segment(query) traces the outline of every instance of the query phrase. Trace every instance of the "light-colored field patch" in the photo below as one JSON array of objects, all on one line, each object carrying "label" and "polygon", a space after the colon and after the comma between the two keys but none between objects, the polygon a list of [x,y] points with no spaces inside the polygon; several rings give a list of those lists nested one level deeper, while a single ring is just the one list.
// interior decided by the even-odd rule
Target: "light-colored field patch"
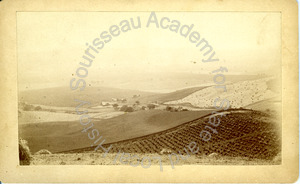
[{"label": "light-colored field patch", "polygon": [[120,111],[115,111],[111,112],[107,112],[95,113],[90,113],[89,115],[94,119],[108,119],[124,114],[124,112]]},{"label": "light-colored field patch", "polygon": [[67,121],[74,121],[79,120],[80,115],[75,114],[71,114],[58,112],[37,111],[23,111],[21,112],[21,116],[19,119],[19,124],[23,124],[38,123],[48,122]]},{"label": "light-colored field patch", "polygon": [[267,82],[271,79],[266,78],[264,79],[260,79],[256,80],[239,82],[231,84],[226,85],[227,92],[223,92],[223,89],[218,89],[215,87],[209,87],[198,91],[180,100],[170,101],[164,104],[176,104],[189,103],[197,107],[213,107],[215,99],[220,98],[220,100],[225,99],[229,100],[231,107],[237,108],[242,107],[261,101],[272,98],[278,96],[277,93],[269,89]]},{"label": "light-colored field patch", "polygon": [[[42,111],[24,111],[20,110],[19,121],[20,124],[39,123],[48,122],[69,121],[75,121],[79,120],[81,115],[78,115],[75,109],[75,106],[74,108],[68,107],[61,107],[43,106],[42,104]],[[103,108],[86,109],[82,108],[77,110],[82,111],[88,110],[87,111],[88,113],[92,118],[97,119],[107,119],[115,117],[124,114],[124,112],[116,111],[114,108],[110,107],[105,107]]]},{"label": "light-colored field patch", "polygon": [[80,102],[78,102],[78,104],[73,107],[67,107],[49,106],[45,105],[33,104],[35,106],[40,106],[44,111],[59,112],[76,113],[76,108],[79,111],[83,111],[88,109],[88,112],[92,112],[94,113],[108,111],[110,112],[115,110],[114,109],[112,106],[103,106],[89,107],[88,105],[81,107],[76,107],[80,105]]}]

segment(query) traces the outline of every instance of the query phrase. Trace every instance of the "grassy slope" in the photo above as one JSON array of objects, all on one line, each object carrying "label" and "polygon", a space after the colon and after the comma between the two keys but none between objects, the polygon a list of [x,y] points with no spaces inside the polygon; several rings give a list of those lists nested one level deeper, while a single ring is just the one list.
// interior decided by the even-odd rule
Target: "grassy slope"
[{"label": "grassy slope", "polygon": [[191,88],[190,88],[179,90],[172,92],[168,93],[156,94],[146,96],[142,96],[134,99],[140,101],[141,103],[145,103],[154,102],[156,101],[161,103],[170,101],[177,100],[181,99],[195,92],[203,89],[207,87],[193,87]]},{"label": "grassy slope", "polygon": [[[196,111],[172,112],[157,110],[152,110],[148,111],[141,111],[130,113],[106,120],[96,121],[92,121],[94,124],[94,128],[98,129],[101,136],[106,139],[105,143],[109,143],[113,142],[147,135],[168,129],[180,125],[184,123],[201,117],[210,114],[212,111]],[[61,122],[43,123],[20,125],[19,130],[20,137],[21,137],[29,142],[29,146],[32,152],[38,151],[41,149],[47,149],[52,152],[56,152],[88,147],[94,142],[89,139],[87,133],[83,133],[81,132],[86,126],[80,124],[79,121],[67,122]]]},{"label": "grassy slope", "polygon": [[279,96],[277,97],[265,100],[260,101],[249,105],[247,106],[245,106],[245,108],[250,109],[261,111],[272,110],[278,112],[280,115],[281,109],[281,99]]},{"label": "grassy slope", "polygon": [[[279,96],[273,98],[264,100],[254,103],[251,104],[247,106],[245,106],[245,108],[262,111],[269,110],[278,111],[276,112],[281,113],[281,96],[277,95]],[[268,89],[279,94],[281,94],[281,81],[279,78],[275,78],[270,80],[267,82]]]}]

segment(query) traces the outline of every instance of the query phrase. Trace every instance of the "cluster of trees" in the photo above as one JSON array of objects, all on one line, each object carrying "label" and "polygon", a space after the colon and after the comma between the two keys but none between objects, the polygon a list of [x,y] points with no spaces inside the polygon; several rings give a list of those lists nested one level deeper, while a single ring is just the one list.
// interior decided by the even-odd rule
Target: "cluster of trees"
[{"label": "cluster of trees", "polygon": [[132,98],[136,98],[140,97],[140,95],[133,95]]},{"label": "cluster of trees", "polygon": [[179,108],[167,106],[166,109],[167,111],[174,112],[187,111],[189,110],[181,107],[177,107]]},{"label": "cluster of trees", "polygon": [[120,109],[120,111],[129,112],[133,112],[134,111],[133,107],[127,106],[128,105],[123,105]]},{"label": "cluster of trees", "polygon": [[147,105],[148,109],[155,109],[156,106],[153,104],[149,104]]},{"label": "cluster of trees", "polygon": [[114,109],[117,110],[118,110],[126,112],[133,112],[139,110],[145,110],[150,109],[148,110],[155,109],[156,106],[153,104],[149,104],[146,106],[140,106],[140,102],[138,101],[137,101],[132,105],[134,106],[122,105],[120,108],[119,105],[116,103],[117,104],[113,104]]}]

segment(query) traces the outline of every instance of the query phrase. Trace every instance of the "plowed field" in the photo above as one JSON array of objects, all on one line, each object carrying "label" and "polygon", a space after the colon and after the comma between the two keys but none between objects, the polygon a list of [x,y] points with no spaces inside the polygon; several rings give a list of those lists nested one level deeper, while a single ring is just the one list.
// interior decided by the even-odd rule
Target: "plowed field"
[{"label": "plowed field", "polygon": [[[196,155],[208,155],[212,153],[216,153],[221,156],[239,157],[243,157],[261,159],[272,159],[281,152],[281,138],[278,120],[263,112],[248,110],[231,110],[227,112],[226,116],[218,116],[221,120],[221,124],[216,129],[218,133],[211,133],[212,137],[207,143],[200,138],[200,133],[204,128],[208,123],[208,116],[195,120],[186,123],[177,127],[164,131],[146,136],[128,140],[112,143],[112,148],[109,153],[114,153],[119,152],[119,150],[129,153],[158,153],[163,149],[170,149],[175,153],[180,151],[184,155],[184,148],[188,146],[191,141],[197,142],[201,150]],[[86,152],[93,151],[94,147],[84,149],[69,151],[69,152]],[[103,146],[107,147],[111,144]]]}]

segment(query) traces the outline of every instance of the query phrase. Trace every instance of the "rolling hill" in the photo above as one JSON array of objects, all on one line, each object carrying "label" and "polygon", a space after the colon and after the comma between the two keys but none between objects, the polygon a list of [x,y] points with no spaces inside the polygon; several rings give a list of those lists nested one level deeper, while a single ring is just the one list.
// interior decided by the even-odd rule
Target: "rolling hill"
[{"label": "rolling hill", "polygon": [[[191,111],[171,112],[159,110],[150,110],[146,111],[140,111],[129,113],[112,118],[99,121],[100,120],[91,120],[94,124],[94,128],[98,130],[101,136],[106,139],[105,143],[109,143],[144,136],[166,130],[184,123],[207,115],[211,113],[211,110],[195,111]],[[85,128],[79,121],[59,122],[25,124],[19,125],[19,136],[27,141],[32,152],[38,151],[42,149],[46,149],[52,152],[58,152],[82,148],[88,147],[94,142],[88,138],[87,133],[80,132]]]},{"label": "rolling hill", "polygon": [[150,95],[146,95],[139,97],[138,97],[132,100],[137,100],[141,102],[141,103],[145,103],[154,102],[163,103],[169,101],[175,100],[179,100],[193,93],[203,89],[207,88],[207,86],[199,87],[193,87],[179,90],[173,91],[175,92],[165,93],[161,93]]},{"label": "rolling hill", "polygon": [[214,99],[220,98],[221,100],[226,99],[230,102],[230,106],[235,108],[244,107],[260,101],[276,97],[280,95],[280,91],[276,89],[279,87],[273,84],[277,82],[272,78],[264,78],[260,79],[238,82],[226,85],[226,92],[222,89],[218,89],[214,86],[208,87],[202,90],[197,91],[179,100],[177,100],[166,102],[166,104],[180,104],[189,103],[194,106],[197,107],[209,108],[214,106]]},{"label": "rolling hill", "polygon": [[[208,117],[203,117],[164,131],[142,137],[138,137],[134,139],[127,140],[116,142],[111,144],[112,148],[109,153],[116,153],[120,152],[130,153],[134,155],[138,153],[143,154],[150,154],[159,153],[163,150],[167,149],[172,151],[172,153],[187,155],[190,151],[187,147],[192,141],[199,145],[199,151],[196,153],[199,158],[211,158],[211,154],[215,154],[214,159],[219,159],[224,161],[222,164],[226,164],[226,160],[222,160],[227,157],[236,158],[243,158],[244,161],[248,161],[252,159],[258,159],[265,160],[270,163],[273,163],[273,160],[280,155],[281,150],[281,133],[280,120],[270,114],[252,110],[231,109],[226,111],[225,110],[226,116],[220,117],[221,123],[216,129],[217,133],[211,135],[211,139],[207,142],[202,140],[200,136],[199,136],[202,130],[209,130],[204,127],[210,126]],[[94,153],[94,147],[87,148],[68,151],[63,153]],[[275,164],[280,164],[280,156],[279,158]],[[97,152],[104,153],[100,148]],[[107,144],[103,146],[105,147],[111,146]]]},{"label": "rolling hill", "polygon": [[[183,98],[195,92],[205,88],[206,87],[196,87],[179,90],[173,92],[167,93],[157,93],[134,90],[102,87],[87,87],[83,92],[77,91],[72,91],[68,88],[64,87],[60,87],[56,88],[52,88],[42,89],[37,90],[23,91],[19,93],[19,101],[26,102],[30,104],[37,104],[50,106],[67,107],[74,107],[79,104],[73,100],[78,99],[90,102],[94,106],[99,105],[103,101],[109,101],[113,98],[126,98],[129,103],[134,103],[135,101],[139,101],[142,103],[148,103],[157,101],[162,102],[173,100],[178,100]],[[134,95],[139,95],[139,97],[133,98]]]},{"label": "rolling hill", "polygon": [[[103,101],[107,101],[113,98],[125,98],[131,102],[138,100],[143,103],[147,103],[156,101],[161,102],[174,101],[179,100],[194,93],[203,89],[207,88],[207,86],[197,87],[187,87],[190,85],[201,85],[213,82],[211,75],[203,74],[199,75],[193,74],[179,74],[176,78],[172,78],[172,76],[165,76],[168,80],[164,81],[162,86],[175,86],[171,89],[175,89],[180,86],[184,87],[184,89],[166,93],[146,92],[148,91],[124,89],[109,87],[102,87],[88,86],[82,91],[77,90],[73,91],[68,87],[60,87],[40,89],[31,90],[19,91],[18,98],[20,102],[26,102],[30,104],[36,104],[52,106],[65,107],[73,107],[77,104],[73,102],[75,98],[80,99],[91,102],[92,105],[99,105]],[[227,81],[233,83],[249,80],[254,80],[260,77],[256,75],[227,75],[226,78]],[[134,94],[140,96],[137,98],[132,98]],[[145,83],[144,85],[149,83],[146,81],[139,81]],[[136,88],[136,85],[132,84],[130,86]],[[185,85],[177,85],[177,83],[182,83]],[[154,79],[158,76],[153,76]],[[189,81],[195,81],[193,82],[187,82]]]},{"label": "rolling hill", "polygon": [[[232,83],[227,85],[227,92],[221,93],[213,86],[189,88],[168,93],[155,93],[121,89],[97,87],[90,87],[82,92],[73,92],[67,88],[55,88],[39,90],[27,91],[19,93],[19,100],[34,104],[65,107],[74,107],[79,104],[73,100],[76,98],[91,102],[92,105],[97,105],[102,101],[111,100],[111,98],[127,98],[129,103],[136,101],[143,103],[153,102],[156,101],[160,103],[177,104],[189,103],[197,107],[212,107],[214,99],[218,97],[222,99],[227,98],[231,103],[231,107],[249,107],[253,104],[278,96],[279,92],[276,89],[276,83],[268,78]],[[213,111],[211,110],[192,111],[170,112],[163,110],[148,110],[144,111],[138,111],[103,120],[95,119],[92,120],[95,129],[99,130],[100,135],[105,139],[106,144],[115,142],[128,140],[146,136],[168,130],[208,115]],[[57,121],[38,123],[19,124],[19,136],[28,141],[31,151],[35,152],[43,149],[47,149],[52,152],[59,152],[84,148],[89,147],[93,147],[93,141],[88,138],[87,134],[81,131],[86,127],[79,123],[79,119],[68,121]],[[133,98],[134,95],[139,95],[139,97]]]},{"label": "rolling hill", "polygon": [[132,90],[112,88],[102,87],[87,87],[82,91],[77,90],[73,91],[67,87],[59,87],[55,88],[49,88],[36,90],[32,90],[19,92],[19,101],[26,102],[30,104],[36,104],[52,106],[65,107],[73,107],[79,104],[73,100],[78,99],[90,102],[93,106],[101,103],[101,101],[108,101],[114,98],[132,98],[133,95],[137,95],[144,96],[154,95],[155,93],[139,91],[137,90]]}]

